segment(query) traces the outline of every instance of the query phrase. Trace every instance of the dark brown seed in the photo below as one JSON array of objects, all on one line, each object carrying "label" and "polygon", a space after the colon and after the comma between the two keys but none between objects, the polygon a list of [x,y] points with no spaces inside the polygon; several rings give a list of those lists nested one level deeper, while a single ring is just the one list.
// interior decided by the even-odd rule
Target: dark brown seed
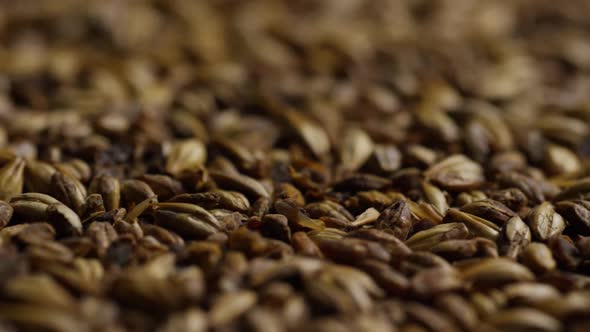
[{"label": "dark brown seed", "polygon": [[540,281],[551,285],[563,292],[569,292],[567,291],[586,289],[590,284],[590,278],[587,276],[571,272],[568,272],[560,270],[555,270],[544,274],[540,277]]},{"label": "dark brown seed", "polygon": [[411,236],[405,243],[413,250],[428,250],[442,241],[453,239],[466,239],[469,235],[469,229],[462,223],[445,223],[428,229],[420,231]]},{"label": "dark brown seed", "polygon": [[432,149],[426,147],[422,145],[418,145],[414,144],[409,146],[405,149],[404,160],[407,165],[414,167],[421,168],[419,169],[427,168],[435,163],[440,156]]},{"label": "dark brown seed", "polygon": [[[354,218],[350,212],[346,208],[335,202],[328,200],[308,204],[304,208],[305,211],[310,217],[318,219],[322,217],[330,217],[350,221],[354,220]],[[289,202],[294,202],[290,200]]]},{"label": "dark brown seed", "polygon": [[555,202],[561,202],[559,201],[569,200],[584,199],[590,196],[590,178],[584,178],[576,181],[570,186],[564,190],[559,193],[554,199]]},{"label": "dark brown seed", "polygon": [[162,244],[166,245],[174,249],[180,248],[184,246],[184,242],[182,238],[178,235],[161,227],[155,225],[147,224],[143,224],[142,227],[142,233],[146,236],[150,236],[156,239]]},{"label": "dark brown seed", "polygon": [[128,208],[132,207],[149,198],[155,196],[155,194],[148,184],[142,181],[138,180],[127,180],[122,182],[120,186],[121,199],[122,205]]},{"label": "dark brown seed", "polygon": [[379,298],[383,296],[383,292],[367,274],[355,268],[339,265],[329,264],[320,269],[317,274],[311,274],[305,279],[306,294],[323,306],[333,307],[339,312],[347,314],[355,311],[366,312],[373,308],[375,298]]},{"label": "dark brown seed", "polygon": [[539,204],[544,201],[545,197],[543,192],[541,183],[529,177],[519,174],[512,172],[508,173],[504,173],[499,175],[496,180],[497,180],[498,184],[504,188],[514,188],[518,189],[523,192],[531,203],[535,204]]},{"label": "dark brown seed", "polygon": [[491,325],[504,330],[520,330],[557,331],[561,331],[562,327],[560,321],[541,311],[529,308],[512,308],[496,313],[487,320]]},{"label": "dark brown seed", "polygon": [[500,245],[499,249],[501,254],[513,259],[517,257],[523,249],[527,247],[531,241],[531,232],[529,227],[524,223],[520,217],[516,216],[506,222],[501,231]]},{"label": "dark brown seed", "polygon": [[320,220],[324,223],[326,227],[342,229],[345,229],[354,228],[354,225],[352,225],[352,222],[348,220],[344,220],[336,218],[330,217],[322,217],[318,220]]},{"label": "dark brown seed", "polygon": [[517,214],[503,204],[497,201],[489,199],[476,201],[465,205],[461,209],[461,211],[472,214],[487,220],[491,221],[500,226],[504,225],[508,220]]},{"label": "dark brown seed", "polygon": [[48,194],[51,190],[51,177],[57,170],[52,166],[48,163],[36,160],[28,160],[25,166],[24,186],[27,191],[32,192],[36,192]]},{"label": "dark brown seed", "polygon": [[460,193],[456,198],[454,202],[455,206],[461,207],[467,204],[472,203],[476,201],[482,200],[487,198],[486,194],[484,192],[477,190],[473,191]]},{"label": "dark brown seed", "polygon": [[341,239],[333,239],[317,237],[313,239],[325,257],[329,258],[337,262],[346,263],[352,263],[363,260],[370,259],[374,259],[386,262],[391,261],[391,254],[380,244],[376,242],[365,240],[351,238]]},{"label": "dark brown seed", "polygon": [[408,235],[412,225],[412,219],[411,212],[407,203],[403,200],[399,200],[384,210],[380,215],[376,223],[376,227],[383,229],[390,229],[400,240],[405,240]]},{"label": "dark brown seed", "polygon": [[404,168],[395,172],[391,177],[392,186],[397,190],[401,192],[409,192],[416,191],[420,190],[421,182],[422,184],[423,178],[422,171],[416,168]]},{"label": "dark brown seed", "polygon": [[330,150],[330,142],[328,136],[322,128],[313,122],[303,113],[292,109],[287,109],[283,111],[283,116],[290,127],[306,144],[314,154],[317,157],[321,157]]},{"label": "dark brown seed", "polygon": [[447,241],[443,241],[435,245],[431,248],[431,252],[432,252],[450,261],[455,260],[468,258],[474,256],[477,252],[479,248],[475,240],[448,240]]},{"label": "dark brown seed", "polygon": [[249,210],[250,206],[248,199],[243,195],[237,192],[218,190],[214,190],[203,193],[187,194],[183,194],[172,197],[169,201],[173,202],[188,203],[195,204],[208,209],[223,209],[235,211],[245,212]]},{"label": "dark brown seed", "polygon": [[19,194],[22,193],[24,181],[24,173],[25,161],[19,158],[15,158],[15,159],[9,162],[0,168],[0,199],[6,201]]},{"label": "dark brown seed", "polygon": [[455,294],[450,294],[439,297],[436,301],[436,305],[440,310],[445,312],[455,320],[462,328],[467,330],[471,330],[475,327],[478,322],[477,312],[475,310],[467,301],[460,296]]},{"label": "dark brown seed", "polygon": [[13,209],[11,205],[10,204],[3,201],[0,201],[0,229],[1,229],[8,225],[12,217],[13,213]]},{"label": "dark brown seed", "polygon": [[560,234],[565,229],[566,225],[564,220],[555,210],[552,204],[548,202],[544,202],[532,210],[527,218],[527,222],[534,237],[538,240],[545,241]]},{"label": "dark brown seed", "polygon": [[430,330],[438,332],[449,331],[459,331],[458,327],[445,315],[430,308],[421,304],[414,302],[405,304],[407,314],[409,319],[426,327]]},{"label": "dark brown seed", "polygon": [[569,149],[562,146],[552,144],[547,146],[545,151],[544,166],[548,174],[553,175],[557,175],[572,174],[576,173],[580,171],[582,167],[581,163],[578,157],[574,152]]},{"label": "dark brown seed", "polygon": [[555,236],[549,240],[548,245],[552,252],[555,259],[559,265],[566,269],[574,271],[580,263],[582,259],[578,250],[576,247],[568,237],[561,235],[563,236]]},{"label": "dark brown seed", "polygon": [[88,227],[86,231],[86,235],[94,242],[97,252],[98,257],[104,257],[108,248],[112,242],[116,240],[118,236],[116,231],[110,224],[103,222],[92,222]]},{"label": "dark brown seed", "polygon": [[20,242],[32,245],[44,243],[42,242],[46,241],[50,241],[54,240],[56,235],[56,231],[54,227],[47,223],[34,223],[32,224],[24,225],[23,229],[18,232],[15,236]]},{"label": "dark brown seed", "polygon": [[517,212],[519,211],[528,205],[528,198],[520,189],[514,188],[499,190],[492,191],[489,195],[490,199],[501,203],[513,211]]},{"label": "dark brown seed", "polygon": [[217,150],[233,161],[241,168],[246,170],[253,169],[256,165],[256,155],[237,142],[219,137],[215,137],[215,138],[210,144]]},{"label": "dark brown seed", "polygon": [[444,215],[447,211],[449,207],[445,193],[437,187],[425,181],[421,183],[421,187],[424,200],[428,203],[432,205],[440,215]]},{"label": "dark brown seed", "polygon": [[412,292],[420,298],[431,298],[443,293],[457,291],[463,287],[463,281],[457,271],[453,269],[445,267],[437,267],[435,268],[431,268],[420,271],[413,276],[410,282]]},{"label": "dark brown seed", "polygon": [[334,184],[333,189],[337,191],[361,191],[378,190],[387,186],[390,184],[390,181],[385,178],[378,176],[370,174],[362,173],[356,173],[356,174],[342,180]]},{"label": "dark brown seed", "polygon": [[213,171],[209,173],[212,178],[221,188],[229,190],[234,190],[242,193],[253,198],[269,197],[270,196],[266,188],[259,182],[252,178],[245,175],[237,174],[233,174],[223,173],[219,171]]},{"label": "dark brown seed", "polygon": [[163,201],[168,200],[174,196],[181,194],[183,191],[182,184],[178,181],[170,177],[165,175],[149,174],[145,174],[137,178],[146,183],[159,198],[159,199]]},{"label": "dark brown seed", "polygon": [[579,251],[581,256],[585,259],[589,259],[590,257],[590,236],[585,236],[587,237],[580,237],[576,239],[575,244]]},{"label": "dark brown seed", "polygon": [[430,103],[425,101],[418,109],[416,113],[417,122],[433,135],[433,136],[446,142],[453,142],[459,139],[459,129],[457,125],[449,115],[445,112],[435,109]]},{"label": "dark brown seed", "polygon": [[481,166],[463,155],[455,155],[445,159],[430,167],[424,174],[427,178],[440,185],[446,189],[460,191],[478,188],[485,180]]},{"label": "dark brown seed", "polygon": [[121,196],[120,187],[119,181],[113,177],[106,174],[100,174],[95,177],[90,184],[88,189],[89,193],[93,194],[94,193],[99,194],[102,196],[106,210],[110,211],[118,209],[120,205]]},{"label": "dark brown seed", "polygon": [[86,197],[86,188],[77,180],[59,172],[57,172],[52,175],[51,181],[52,195],[61,202],[79,214],[83,213],[83,208]]},{"label": "dark brown seed", "polygon": [[575,230],[581,234],[586,235],[590,235],[590,201],[584,200],[576,200],[572,201],[562,201],[556,204],[556,210],[566,219],[569,225],[573,226]]},{"label": "dark brown seed", "polygon": [[[62,309],[40,305],[30,304],[8,304],[2,303],[0,306],[0,318],[6,321],[12,322],[20,326],[26,326],[41,329],[52,329],[56,331],[72,332],[77,331],[84,331],[88,329],[88,325],[78,319],[73,315]],[[36,318],[32,320],[26,318],[27,315],[32,315]]]},{"label": "dark brown seed", "polygon": [[515,151],[507,151],[505,152],[499,153],[493,156],[489,162],[489,168],[491,173],[496,174],[507,174],[513,172],[521,172],[525,170],[527,166],[526,158],[522,153]]},{"label": "dark brown seed", "polygon": [[465,213],[455,209],[450,209],[445,217],[445,222],[456,223],[461,223],[465,225],[469,230],[469,232],[476,236],[479,236],[493,240],[497,240],[500,234],[501,228],[497,225],[490,221],[471,214]]},{"label": "dark brown seed", "polygon": [[98,215],[106,212],[103,199],[100,194],[89,194],[86,198],[83,208],[83,216],[86,218],[91,218]]},{"label": "dark brown seed", "polygon": [[302,232],[295,232],[292,237],[292,244],[295,251],[296,252],[301,255],[315,257],[323,257],[321,250],[317,246],[314,241],[309,238],[306,233]]},{"label": "dark brown seed", "polygon": [[180,174],[182,171],[197,167],[205,163],[207,156],[205,145],[200,140],[194,139],[188,139],[186,140],[182,140],[176,141],[171,144],[166,163],[166,171],[171,174],[176,175]]},{"label": "dark brown seed", "polygon": [[63,235],[82,235],[82,225],[78,215],[68,207],[60,203],[55,203],[47,206],[46,210],[47,218],[48,222],[55,227],[58,234]]},{"label": "dark brown seed", "polygon": [[192,242],[186,246],[184,251],[185,255],[185,261],[199,266],[205,271],[209,271],[220,262],[222,257],[222,253],[221,249],[219,245],[212,242]]},{"label": "dark brown seed", "polygon": [[187,213],[179,213],[171,211],[159,210],[154,213],[158,224],[165,228],[167,228],[180,233],[187,237],[205,238],[220,231],[216,226],[194,217]]},{"label": "dark brown seed", "polygon": [[402,156],[399,150],[396,146],[392,145],[376,145],[374,148],[373,154],[367,163],[367,167],[371,170],[375,171],[378,174],[388,174],[397,170],[401,167]]},{"label": "dark brown seed", "polygon": [[281,214],[286,216],[290,223],[296,227],[306,228],[314,230],[321,230],[325,228],[324,223],[320,220],[311,218],[304,213],[296,204],[288,200],[280,200],[275,203],[275,209]]},{"label": "dark brown seed", "polygon": [[302,207],[305,205],[305,200],[300,190],[296,188],[296,187],[289,183],[280,183],[275,190],[275,197],[278,199],[288,199]]},{"label": "dark brown seed", "polygon": [[256,308],[247,313],[246,319],[250,328],[254,331],[280,332],[285,330],[283,323],[280,318],[273,310],[260,308]]},{"label": "dark brown seed", "polygon": [[478,252],[477,254],[482,256],[483,257],[498,257],[499,255],[499,251],[496,242],[483,238],[479,237],[474,239],[478,248]]},{"label": "dark brown seed", "polygon": [[251,231],[244,227],[242,227],[234,231],[229,234],[228,244],[229,248],[245,254],[252,257],[260,255],[266,252],[270,247],[270,242],[262,236],[261,237],[260,233]]},{"label": "dark brown seed", "polygon": [[250,209],[250,215],[252,216],[261,217],[267,213],[268,213],[272,206],[272,202],[270,198],[264,197],[262,197],[255,200]]},{"label": "dark brown seed", "polygon": [[553,301],[558,300],[561,296],[560,292],[552,286],[541,283],[532,283],[526,282],[524,283],[518,283],[506,286],[503,290],[504,293],[510,302],[519,305],[531,305],[533,306],[538,303],[542,303],[546,301]]},{"label": "dark brown seed", "polygon": [[398,264],[401,272],[407,275],[412,276],[424,270],[435,268],[447,268],[452,269],[451,265],[445,260],[439,256],[429,252],[423,251],[414,251]]},{"label": "dark brown seed", "polygon": [[359,262],[359,268],[360,268],[371,276],[380,287],[393,296],[400,296],[405,294],[409,290],[410,284],[409,280],[402,274],[394,270],[392,267],[385,263],[375,260],[368,260],[366,261]]},{"label": "dark brown seed", "polygon": [[158,328],[158,332],[171,332],[175,331],[182,332],[205,332],[207,329],[207,322],[206,315],[201,311],[197,309],[188,309],[187,311],[174,314],[167,321],[167,322]]},{"label": "dark brown seed", "polygon": [[374,144],[370,137],[364,130],[357,128],[351,128],[344,133],[340,150],[340,164],[342,171],[346,172],[357,171],[369,158],[372,154],[374,149]]},{"label": "dark brown seed", "polygon": [[530,161],[536,164],[539,164],[543,162],[545,152],[545,148],[547,144],[547,139],[543,135],[540,130],[531,128],[528,130],[526,130],[515,132],[518,144],[527,156]]},{"label": "dark brown seed", "polygon": [[362,228],[348,233],[348,237],[354,237],[368,240],[377,242],[384,246],[395,259],[402,259],[407,256],[412,252],[405,243],[389,232],[381,230],[368,228]]},{"label": "dark brown seed", "polygon": [[288,225],[288,220],[285,216],[277,214],[268,214],[263,217],[262,221],[262,225],[260,229],[262,235],[289,243],[291,242],[291,231]]},{"label": "dark brown seed", "polygon": [[556,268],[557,264],[550,249],[544,243],[535,242],[530,244],[524,249],[520,255],[520,259],[524,265],[528,267],[532,270],[539,273],[550,271]]},{"label": "dark brown seed", "polygon": [[490,258],[481,260],[466,268],[461,271],[462,278],[467,281],[471,282],[477,287],[492,287],[518,281],[529,281],[534,280],[535,277],[531,271],[526,267],[506,258]]},{"label": "dark brown seed", "polygon": [[490,153],[490,148],[489,137],[485,127],[480,121],[470,121],[464,128],[464,143],[471,157],[478,162],[483,162]]},{"label": "dark brown seed", "polygon": [[472,108],[475,114],[475,118],[484,126],[489,134],[491,144],[496,151],[504,151],[512,149],[514,144],[513,134],[509,127],[509,123],[505,119],[501,111],[493,106],[493,105],[478,101],[470,101],[467,107]]},{"label": "dark brown seed", "polygon": [[378,191],[365,191],[358,193],[354,196],[347,199],[344,203],[348,210],[354,213],[360,213],[372,207],[380,211],[384,210],[388,206],[392,204],[392,199],[387,195]]}]

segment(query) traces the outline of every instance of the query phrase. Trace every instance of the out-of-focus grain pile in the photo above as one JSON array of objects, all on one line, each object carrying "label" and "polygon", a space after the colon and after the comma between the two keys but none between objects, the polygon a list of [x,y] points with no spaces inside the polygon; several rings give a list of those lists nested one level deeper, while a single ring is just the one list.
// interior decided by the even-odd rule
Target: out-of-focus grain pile
[{"label": "out-of-focus grain pile", "polygon": [[590,328],[590,1],[251,0],[247,1],[0,0],[0,331],[166,331],[283,331],[404,332],[503,331],[582,332]]}]

